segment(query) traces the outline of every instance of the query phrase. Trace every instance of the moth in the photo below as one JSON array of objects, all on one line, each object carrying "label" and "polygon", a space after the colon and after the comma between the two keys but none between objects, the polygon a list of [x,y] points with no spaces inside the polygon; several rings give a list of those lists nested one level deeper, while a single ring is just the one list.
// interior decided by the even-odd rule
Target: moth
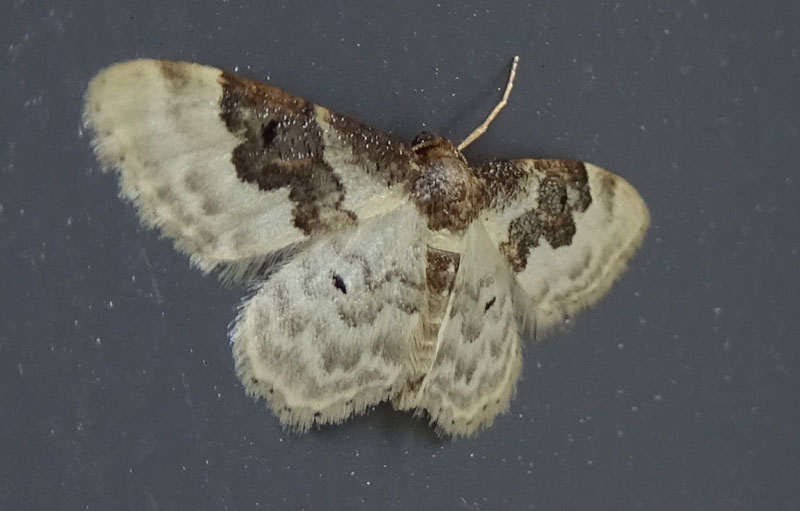
[{"label": "moth", "polygon": [[202,271],[218,273],[224,281],[250,284],[251,289],[229,331],[236,371],[249,395],[266,399],[283,426],[301,433],[316,425],[338,423],[382,401],[427,418],[442,435],[466,436],[488,426],[509,406],[520,373],[522,338],[540,335],[599,298],[609,289],[641,242],[650,218],[641,196],[625,180],[594,165],[571,159],[527,159],[469,162],[461,151],[483,132],[505,103],[513,82],[516,59],[502,100],[483,124],[459,146],[440,136],[422,132],[410,145],[380,131],[269,85],[199,64],[158,60],[135,60],[112,65],[91,79],[85,99],[84,122],[93,132],[93,146],[102,168],[119,172],[120,195],[134,204],[143,223],[160,231]]}]

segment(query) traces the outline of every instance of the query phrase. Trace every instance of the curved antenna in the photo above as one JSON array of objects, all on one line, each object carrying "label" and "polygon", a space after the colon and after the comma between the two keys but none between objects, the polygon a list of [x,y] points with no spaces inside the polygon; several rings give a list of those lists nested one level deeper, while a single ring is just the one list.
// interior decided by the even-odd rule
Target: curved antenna
[{"label": "curved antenna", "polygon": [[513,60],[511,69],[505,91],[502,98],[482,124],[476,128],[458,145],[457,150],[462,151],[483,134],[485,133],[491,123],[507,103],[508,98],[512,89],[517,67],[519,60],[519,56],[515,56]]}]

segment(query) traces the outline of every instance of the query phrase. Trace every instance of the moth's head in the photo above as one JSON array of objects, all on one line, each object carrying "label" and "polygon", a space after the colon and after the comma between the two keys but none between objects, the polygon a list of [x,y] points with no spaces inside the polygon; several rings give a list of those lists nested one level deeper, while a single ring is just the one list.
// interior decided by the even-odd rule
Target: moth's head
[{"label": "moth's head", "polygon": [[452,142],[445,138],[423,130],[412,142],[412,150],[417,155],[422,166],[431,161],[436,161],[449,159],[458,160],[467,166],[467,161],[463,155]]}]

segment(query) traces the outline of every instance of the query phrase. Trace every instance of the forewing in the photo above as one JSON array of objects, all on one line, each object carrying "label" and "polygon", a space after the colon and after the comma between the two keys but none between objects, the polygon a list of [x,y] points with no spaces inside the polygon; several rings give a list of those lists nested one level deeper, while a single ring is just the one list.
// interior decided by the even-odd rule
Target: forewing
[{"label": "forewing", "polygon": [[492,239],[511,266],[533,309],[527,327],[541,333],[603,296],[625,268],[628,260],[639,246],[649,223],[649,215],[645,204],[634,188],[623,179],[594,165],[574,160],[521,160],[488,162],[472,169],[483,180],[489,193],[489,205],[481,216]]},{"label": "forewing", "polygon": [[391,210],[404,200],[403,182],[417,170],[411,151],[392,138],[269,85],[196,64],[151,60],[136,60],[113,65],[97,75],[88,86],[84,115],[86,125],[94,131],[94,147],[102,165],[119,170],[122,195],[133,201],[145,223],[159,228],[203,270],[221,269],[227,277],[240,278],[258,270],[274,251],[301,244],[320,234],[354,226],[360,220]]},{"label": "forewing", "polygon": [[422,336],[423,313],[426,302],[424,221],[413,205],[408,203],[385,215],[366,220],[357,230],[330,236],[312,245],[272,275],[242,307],[231,334],[237,371],[250,395],[266,398],[284,426],[297,431],[307,430],[312,424],[336,423],[400,392],[406,385],[408,368],[416,345]]},{"label": "forewing", "polygon": [[470,226],[466,234],[464,250],[447,309],[437,338],[437,351],[432,365],[423,382],[418,409],[426,411],[439,430],[453,436],[469,435],[481,428],[490,426],[497,414],[508,408],[521,367],[521,352],[515,312],[515,280],[507,262],[500,254],[479,220]]}]

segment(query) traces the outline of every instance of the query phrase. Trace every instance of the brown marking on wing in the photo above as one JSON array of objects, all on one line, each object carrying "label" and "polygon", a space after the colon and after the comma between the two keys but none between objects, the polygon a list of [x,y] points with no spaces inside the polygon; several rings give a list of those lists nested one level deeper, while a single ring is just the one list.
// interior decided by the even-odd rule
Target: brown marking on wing
[{"label": "brown marking on wing", "polygon": [[534,175],[515,161],[487,162],[472,169],[484,182],[489,195],[489,204],[499,210],[509,201],[522,199],[528,192],[533,179],[539,185],[536,205],[510,222],[508,232],[508,239],[500,244],[500,250],[516,272],[524,271],[531,249],[539,245],[542,238],[553,248],[570,245],[576,232],[574,213],[585,211],[593,201],[585,165],[581,161],[569,159],[541,159],[531,161],[534,168]]},{"label": "brown marking on wing", "polygon": [[415,159],[415,154],[400,141],[387,134],[342,115],[330,112],[328,118],[331,127],[336,130],[340,142],[350,148],[355,162],[360,167],[367,173],[384,179],[387,187],[400,183],[408,183],[412,177],[418,173],[418,169],[412,163]]},{"label": "brown marking on wing", "polygon": [[521,166],[510,160],[496,160],[483,162],[471,168],[472,172],[482,181],[487,198],[486,202],[488,206],[494,209],[501,209],[510,202],[516,200],[522,195],[527,193],[529,172]]},{"label": "brown marking on wing", "polygon": [[162,60],[157,62],[168,86],[174,89],[179,89],[185,87],[192,76],[187,71],[193,68],[191,65],[187,65],[182,62],[178,62]]},{"label": "brown marking on wing", "polygon": [[321,129],[315,118],[313,104],[284,92],[274,86],[245,79],[229,73],[223,73],[220,79],[223,91],[220,101],[220,115],[229,131],[240,136],[243,142],[234,149],[231,158],[240,180],[254,184],[265,191],[289,188],[289,199],[294,203],[293,214],[294,225],[307,235],[318,232],[354,225],[357,218],[355,213],[341,207],[345,197],[345,190],[339,178],[322,157],[324,149]]}]

